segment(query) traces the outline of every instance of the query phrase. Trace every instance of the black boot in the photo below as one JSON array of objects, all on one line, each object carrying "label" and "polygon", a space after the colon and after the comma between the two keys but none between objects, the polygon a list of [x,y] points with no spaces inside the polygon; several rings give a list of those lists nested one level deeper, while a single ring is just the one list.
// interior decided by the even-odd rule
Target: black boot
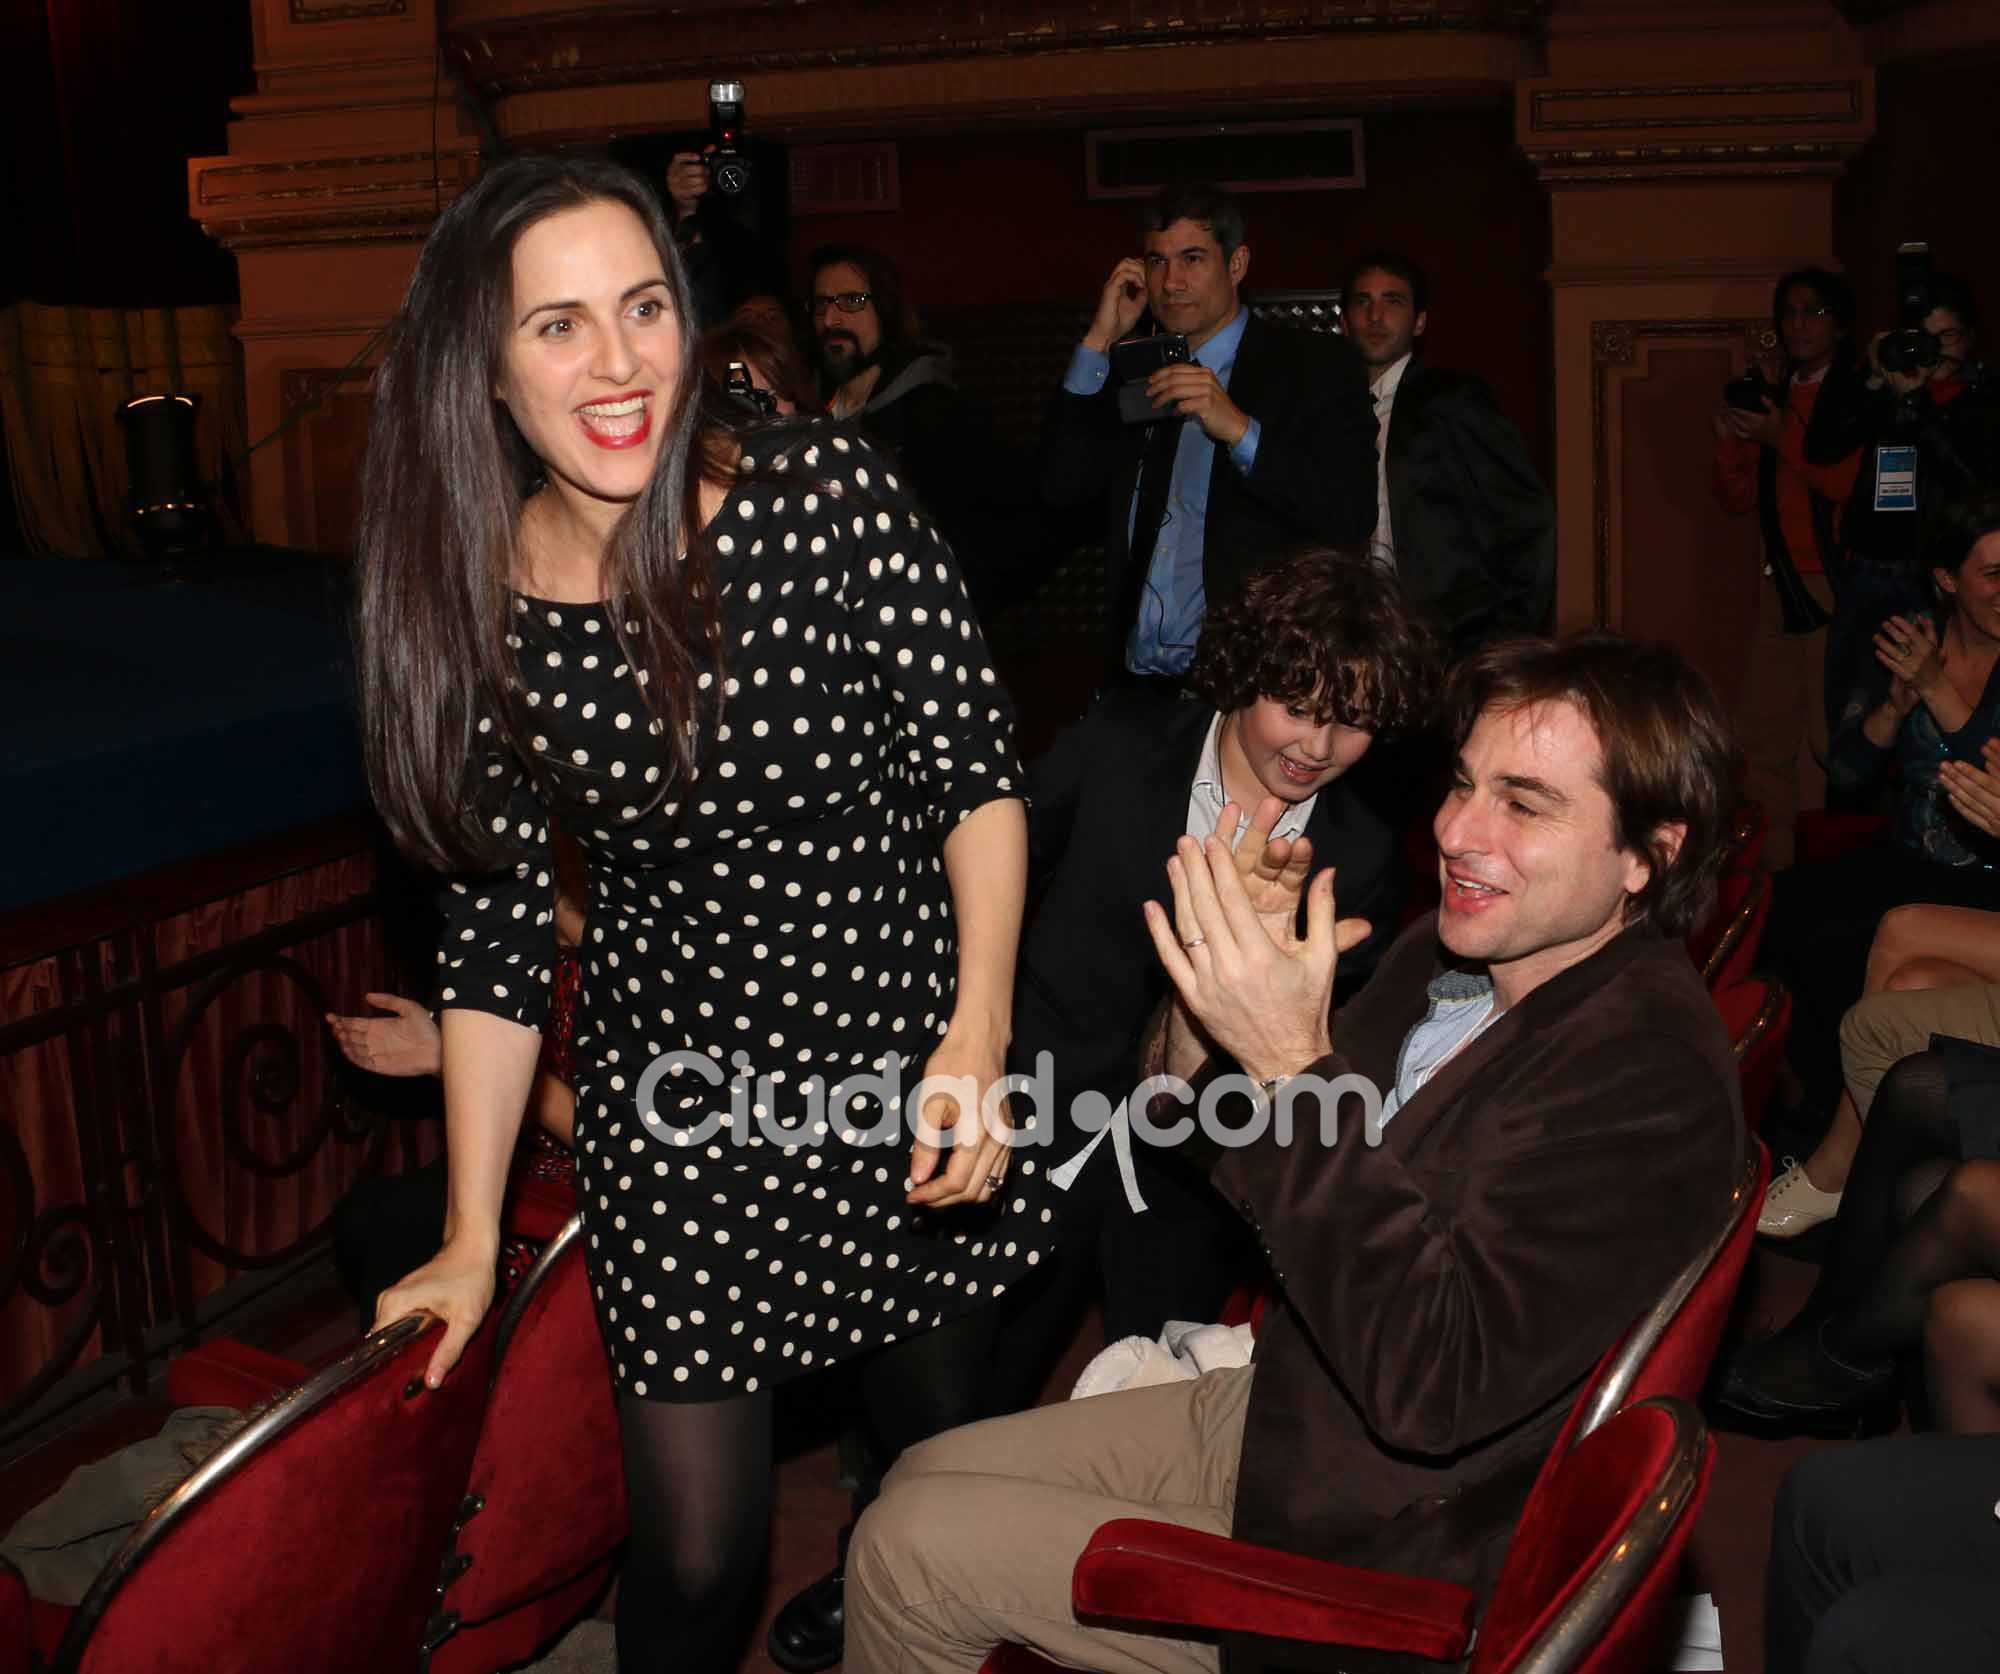
[{"label": "black boot", "polygon": [[1715,1427],[1771,1438],[1803,1435],[1849,1439],[1889,1427],[1894,1419],[1900,1370],[1893,1359],[1858,1365],[1837,1357],[1825,1344],[1826,1319],[1814,1326],[1788,1331],[1742,1347],[1729,1356],[1715,1382],[1708,1405]]},{"label": "black boot", "polygon": [[838,1561],[833,1569],[786,1601],[774,1618],[767,1637],[767,1651],[773,1662],[790,1674],[816,1674],[842,1661],[844,1638],[844,1568],[849,1538],[853,1527],[851,1523],[840,1531]]}]

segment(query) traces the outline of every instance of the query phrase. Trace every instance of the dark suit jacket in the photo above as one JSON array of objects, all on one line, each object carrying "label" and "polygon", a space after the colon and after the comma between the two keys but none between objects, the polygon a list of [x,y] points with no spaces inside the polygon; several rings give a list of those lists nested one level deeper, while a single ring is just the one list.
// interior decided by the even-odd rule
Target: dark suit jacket
[{"label": "dark suit jacket", "polygon": [[[1490,1587],[1531,1481],[1591,1366],[1709,1239],[1725,1212],[1744,1137],[1731,1043],[1681,944],[1635,928],[1535,989],[1439,1072],[1368,1147],[1349,1099],[1336,1144],[1321,1146],[1314,1107],[1301,1101],[1293,1143],[1226,1151],[1211,1178],[1250,1221],[1280,1279],[1286,1307],[1267,1310],[1257,1349],[1235,1505],[1236,1537],[1337,1560]],[[1390,1089],[1402,1040],[1423,1016],[1440,949],[1428,920],[1399,939],[1362,995],[1335,1018],[1333,1055],[1313,1068],[1326,1077],[1355,1071]]]},{"label": "dark suit jacket", "polygon": [[1555,519],[1550,495],[1529,460],[1521,434],[1497,408],[1485,384],[1475,377],[1431,368],[1416,358],[1406,368],[1398,386],[1389,423],[1385,468],[1399,572],[1416,602],[1431,614],[1459,655],[1492,639],[1545,631],[1555,591]]},{"label": "dark suit jacket", "polygon": [[[1163,703],[1113,692],[1084,721],[1061,735],[1035,767],[1030,793],[1030,892],[1038,896],[1022,941],[1015,1007],[1015,1068],[1027,1073],[1038,1050],[1053,1054],[1057,1138],[1065,1130],[1070,1099],[1086,1088],[1106,1093],[1114,1104],[1137,1084],[1139,1037],[1168,986],[1140,911],[1145,899],[1171,900],[1164,866],[1186,824],[1189,794],[1213,708],[1198,702]],[[1343,990],[1356,989],[1395,935],[1403,886],[1396,833],[1356,787],[1368,770],[1366,759],[1320,792],[1304,833],[1312,841],[1314,869],[1338,865],[1340,915],[1368,918],[1375,928],[1369,940],[1343,960]]]},{"label": "dark suit jacket", "polygon": [[[1203,548],[1204,588],[1210,607],[1229,597],[1247,573],[1264,563],[1311,545],[1362,547],[1375,524],[1375,423],[1360,357],[1343,338],[1290,331],[1252,317],[1246,326],[1228,386],[1231,401],[1261,425],[1256,461],[1247,478],[1239,474],[1221,445],[1214,446]],[[1089,397],[1058,390],[1044,424],[1041,478],[1045,502],[1063,508],[1102,495],[1105,504],[1106,624],[1115,659],[1131,629],[1138,592],[1129,540],[1133,496],[1149,426],[1126,426],[1119,421],[1115,385]]]}]

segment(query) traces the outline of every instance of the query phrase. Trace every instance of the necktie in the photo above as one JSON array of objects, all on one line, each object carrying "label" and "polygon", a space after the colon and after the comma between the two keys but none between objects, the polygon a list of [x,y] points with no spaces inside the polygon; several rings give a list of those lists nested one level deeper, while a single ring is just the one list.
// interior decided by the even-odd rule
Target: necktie
[{"label": "necktie", "polygon": [[1174,480],[1174,454],[1180,450],[1180,431],[1187,421],[1182,418],[1165,418],[1146,431],[1146,452],[1141,456],[1138,471],[1138,502],[1132,511],[1132,594],[1137,595],[1152,565],[1152,549],[1160,543],[1160,530],[1166,526],[1166,501]]}]

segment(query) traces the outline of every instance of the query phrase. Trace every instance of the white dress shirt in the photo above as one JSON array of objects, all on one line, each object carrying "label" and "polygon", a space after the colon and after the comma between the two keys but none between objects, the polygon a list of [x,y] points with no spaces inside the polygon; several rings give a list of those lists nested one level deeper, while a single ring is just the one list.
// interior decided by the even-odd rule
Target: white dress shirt
[{"label": "white dress shirt", "polygon": [[1371,389],[1377,422],[1377,482],[1378,520],[1369,544],[1369,556],[1393,573],[1396,569],[1395,543],[1386,473],[1386,457],[1395,396],[1402,376],[1412,357],[1408,352],[1388,367]]}]

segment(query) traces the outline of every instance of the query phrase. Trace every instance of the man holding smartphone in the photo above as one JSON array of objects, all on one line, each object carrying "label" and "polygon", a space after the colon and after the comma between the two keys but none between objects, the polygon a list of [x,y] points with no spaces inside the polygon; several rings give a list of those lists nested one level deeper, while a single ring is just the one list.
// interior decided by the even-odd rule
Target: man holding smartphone
[{"label": "man holding smartphone", "polygon": [[[1106,508],[1106,607],[1112,676],[1122,684],[1179,692],[1208,605],[1227,597],[1259,565],[1307,545],[1361,548],[1375,520],[1375,423],[1359,356],[1343,340],[1288,331],[1250,316],[1238,294],[1251,262],[1241,209],[1220,186],[1169,186],[1149,201],[1142,215],[1143,252],[1115,264],[1047,417],[1041,475],[1044,500],[1059,508],[1102,495]],[[1110,353],[1149,313],[1158,332],[1185,339],[1187,359],[1172,345],[1144,378],[1153,413],[1131,423],[1121,413]]]},{"label": "man holding smartphone", "polygon": [[[1844,277],[1809,266],[1783,275],[1773,293],[1773,324],[1784,359],[1781,382],[1734,385],[1714,414],[1713,493],[1725,512],[1759,518],[1764,578],[1735,718],[1746,756],[1745,794],[1764,808],[1769,822],[1766,853],[1772,871],[1793,862],[1796,814],[1826,803],[1825,762],[1830,732],[1826,687],[1827,629],[1834,607],[1831,576],[1840,560],[1839,521],[1856,477],[1858,451],[1827,464],[1815,464],[1804,454],[1807,431],[1828,377],[1850,362],[1855,299]],[[1817,605],[1818,621],[1795,605],[1787,611],[1777,575],[1780,565],[1790,565],[1800,593]]]}]

